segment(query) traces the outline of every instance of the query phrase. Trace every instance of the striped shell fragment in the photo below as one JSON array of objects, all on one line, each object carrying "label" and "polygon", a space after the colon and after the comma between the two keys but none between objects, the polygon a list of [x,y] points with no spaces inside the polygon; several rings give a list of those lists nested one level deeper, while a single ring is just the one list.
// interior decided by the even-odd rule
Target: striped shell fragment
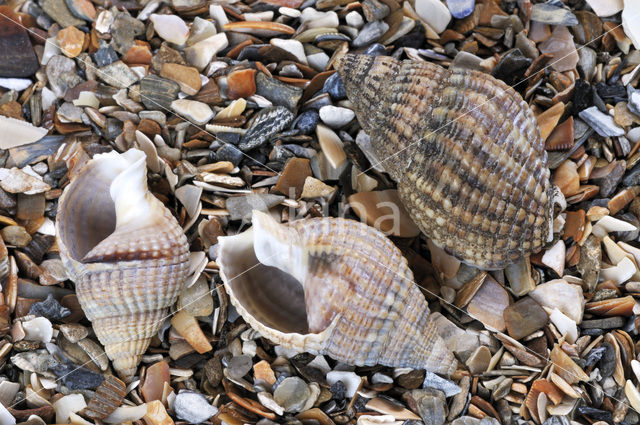
[{"label": "striped shell fragment", "polygon": [[327,355],[339,361],[354,365],[382,365],[423,369],[449,375],[457,369],[457,361],[440,336],[429,314],[428,304],[413,279],[413,275],[399,249],[381,233],[363,223],[337,218],[304,219],[281,225],[267,214],[254,210],[252,228],[238,235],[219,238],[218,262],[222,279],[231,302],[246,321],[263,336],[289,349]]},{"label": "striped shell fragment", "polygon": [[552,223],[552,190],[544,145],[534,114],[518,93],[501,81],[481,72],[458,68],[446,69],[428,62],[400,61],[384,56],[373,57],[348,54],[339,59],[337,67],[362,128],[369,134],[374,152],[385,169],[397,183],[400,197],[420,229],[439,246],[466,263],[485,269],[500,269],[520,258],[540,250],[547,241]]}]

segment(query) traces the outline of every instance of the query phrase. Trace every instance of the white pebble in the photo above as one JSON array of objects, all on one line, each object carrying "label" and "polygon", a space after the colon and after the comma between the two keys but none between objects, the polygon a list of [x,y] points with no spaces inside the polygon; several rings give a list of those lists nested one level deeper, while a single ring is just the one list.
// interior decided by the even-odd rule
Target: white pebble
[{"label": "white pebble", "polygon": [[286,7],[283,6],[278,9],[278,12],[282,15],[287,16],[293,18],[297,18],[301,16],[301,12],[297,9]]},{"label": "white pebble", "polygon": [[303,45],[300,41],[291,39],[286,40],[284,39],[274,38],[269,41],[272,45],[280,48],[290,53],[296,57],[300,63],[308,64]]},{"label": "white pebble", "polygon": [[31,341],[38,341],[46,343],[50,342],[53,335],[53,328],[51,322],[47,319],[43,317],[36,317],[36,318],[23,322],[22,326],[25,332],[25,339]]},{"label": "white pebble", "polygon": [[324,12],[318,11],[314,9],[309,7],[309,8],[304,9],[301,15],[301,22],[305,25],[307,29],[324,27],[331,28],[337,28],[339,24],[339,21],[337,13],[333,11]]},{"label": "white pebble", "polygon": [[355,117],[355,113],[351,110],[347,108],[338,107],[331,105],[327,105],[320,108],[319,114],[322,121],[330,127],[334,129],[340,128],[349,123]]},{"label": "white pebble", "polygon": [[138,406],[120,406],[113,412],[102,421],[108,423],[120,423],[136,421],[140,419],[145,415],[147,411],[147,407],[146,403]]},{"label": "white pebble", "polygon": [[419,17],[423,20],[435,31],[439,34],[443,32],[447,27],[452,17],[448,9],[442,1],[438,0],[415,0],[415,11]]},{"label": "white pebble", "polygon": [[16,420],[10,412],[0,403],[0,425],[14,425],[16,424]]},{"label": "white pebble", "polygon": [[86,407],[86,403],[83,396],[80,394],[70,394],[59,399],[53,403],[53,407],[56,413],[56,423],[68,423],[70,413],[75,413],[80,411]]},{"label": "white pebble", "polygon": [[205,103],[196,101],[180,99],[172,102],[171,105],[172,110],[181,115],[191,120],[200,125],[204,125],[213,118],[214,114],[210,107]]},{"label": "white pebble", "polygon": [[181,45],[185,43],[189,34],[189,29],[186,23],[177,15],[167,15],[151,14],[150,19],[154,25],[154,29],[158,36],[169,42],[177,45]]},{"label": "white pebble", "polygon": [[364,20],[362,16],[356,11],[350,11],[345,17],[346,23],[351,27],[357,28],[361,28],[364,24]]}]

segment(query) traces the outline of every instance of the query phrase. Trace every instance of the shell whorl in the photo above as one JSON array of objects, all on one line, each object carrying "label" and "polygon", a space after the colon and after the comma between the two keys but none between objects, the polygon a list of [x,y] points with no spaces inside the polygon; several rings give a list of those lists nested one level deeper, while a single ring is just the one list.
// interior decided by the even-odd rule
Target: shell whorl
[{"label": "shell whorl", "polygon": [[167,208],[147,190],[145,156],[143,152],[133,149],[121,154],[114,152],[97,155],[80,170],[65,189],[60,199],[56,224],[61,258],[71,278],[75,282],[78,299],[115,368],[124,379],[129,379],[135,372],[141,356],[162,324],[170,305],[174,303],[185,282],[188,271],[189,249],[186,237],[178,223]]},{"label": "shell whorl", "polygon": [[429,62],[401,61],[382,56],[346,55],[336,64],[361,126],[370,135],[373,148],[379,158],[391,158],[382,164],[398,185],[399,195],[421,230],[438,245],[467,263],[487,269],[503,268],[521,257],[540,250],[546,241],[552,217],[552,193],[546,154],[535,116],[519,94],[502,82],[480,72],[457,68],[445,69]]},{"label": "shell whorl", "polygon": [[371,227],[355,221],[336,218],[305,219],[281,225],[266,214],[254,211],[252,229],[238,235],[220,238],[218,261],[221,275],[232,303],[247,322],[264,336],[288,348],[327,355],[337,360],[356,365],[382,365],[421,368],[448,375],[455,371],[457,364],[430,320],[428,305],[413,280],[413,275],[399,250],[383,235]]}]

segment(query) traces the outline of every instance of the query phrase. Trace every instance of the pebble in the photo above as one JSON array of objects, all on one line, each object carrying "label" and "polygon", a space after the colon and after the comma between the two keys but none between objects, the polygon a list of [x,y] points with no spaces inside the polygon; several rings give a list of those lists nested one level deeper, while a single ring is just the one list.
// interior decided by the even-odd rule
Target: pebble
[{"label": "pebble", "polygon": [[326,374],[326,379],[328,384],[332,385],[339,381],[343,382],[346,387],[345,397],[350,399],[350,398],[354,397],[360,385],[362,379],[355,372],[332,371]]},{"label": "pebble", "polygon": [[144,381],[140,388],[141,393],[146,403],[157,400],[161,401],[165,385],[170,383],[170,373],[169,364],[165,361],[161,361],[156,363],[155,363],[147,368]]},{"label": "pebble", "polygon": [[308,386],[301,378],[295,377],[287,377],[278,385],[273,394],[275,402],[283,408],[287,412],[293,413],[300,412],[305,405],[307,400],[311,396],[311,392]]},{"label": "pebble", "polygon": [[305,53],[304,46],[300,41],[289,39],[272,38],[270,41],[271,45],[278,47],[290,53],[296,57],[300,63],[307,65],[308,63]]},{"label": "pebble", "polygon": [[515,303],[507,307],[503,313],[508,333],[513,339],[519,339],[529,335],[535,331],[545,326],[548,322],[548,315],[544,310],[533,298],[526,296]]},{"label": "pebble", "polygon": [[98,69],[97,77],[99,78],[109,85],[120,89],[127,88],[138,81],[138,77],[123,61],[117,61]]},{"label": "pebble", "polygon": [[627,108],[637,116],[640,117],[640,90],[634,89],[630,83],[627,87],[628,101]]},{"label": "pebble", "polygon": [[192,391],[181,391],[175,398],[173,406],[176,416],[180,419],[192,424],[205,422],[218,413],[218,409],[210,404],[202,394]]},{"label": "pebble", "polygon": [[324,12],[318,11],[310,7],[303,9],[300,19],[307,29],[318,28],[337,28],[339,24],[339,21],[337,13],[333,11]]},{"label": "pebble", "polygon": [[384,34],[389,30],[389,26],[386,22],[382,21],[374,21],[366,24],[359,32],[357,37],[353,40],[352,45],[355,47],[361,47],[366,46],[373,42],[377,40]]},{"label": "pebble", "polygon": [[531,13],[531,20],[534,21],[552,25],[573,26],[578,25],[578,20],[572,12],[565,8],[546,3],[537,3],[539,4],[534,4]]},{"label": "pebble", "polygon": [[260,71],[256,76],[256,94],[257,94],[267,99],[275,105],[284,106],[292,111],[296,108],[297,104],[302,96],[303,92],[301,88],[283,83],[276,79],[269,77]]},{"label": "pebble", "polygon": [[175,82],[151,74],[144,77],[140,82],[140,94],[141,100],[147,109],[154,110],[166,110],[171,108],[171,103],[178,98],[178,96],[181,87]]},{"label": "pebble", "polygon": [[551,35],[548,39],[541,43],[538,47],[541,53],[553,54],[555,59],[552,61],[551,66],[555,71],[562,72],[569,71],[575,68],[579,60],[579,56],[577,52],[573,38],[573,36],[565,26],[556,26]]},{"label": "pebble", "polygon": [[216,159],[219,161],[227,161],[231,162],[234,166],[238,166],[245,157],[243,153],[238,148],[228,143],[224,143],[216,152]]},{"label": "pebble", "polygon": [[347,108],[333,106],[331,105],[327,105],[320,108],[319,112],[319,116],[322,121],[330,127],[334,129],[342,128],[343,127],[350,122],[355,118],[355,113],[351,110]]},{"label": "pebble", "polygon": [[625,322],[625,318],[617,316],[615,317],[597,319],[583,320],[580,324],[580,328],[585,329],[611,329],[620,328],[624,326]]},{"label": "pebble", "polygon": [[208,65],[216,54],[227,47],[229,43],[226,33],[219,33],[198,42],[184,50],[186,61],[192,66],[201,71]]},{"label": "pebble", "polygon": [[164,63],[160,75],[160,76],[176,82],[180,87],[183,92],[189,95],[193,95],[197,94],[201,87],[202,83],[199,72],[196,68],[173,63]]},{"label": "pebble", "polygon": [[72,343],[76,343],[81,340],[88,336],[89,330],[85,327],[81,325],[72,323],[70,324],[60,324],[59,329],[65,337],[67,339]]},{"label": "pebble", "polygon": [[183,45],[187,40],[189,33],[189,28],[185,22],[177,15],[167,15],[151,14],[149,19],[154,25],[154,29],[158,36],[171,43],[178,45]]},{"label": "pebble", "polygon": [[413,390],[409,393],[409,397],[414,400],[417,410],[425,425],[443,425],[446,420],[446,416],[447,412],[445,395],[440,391],[433,389],[424,389],[420,390]]},{"label": "pebble", "polygon": [[579,112],[579,116],[593,128],[599,135],[604,137],[617,136],[623,136],[625,133],[624,129],[618,126],[612,117],[601,112],[595,105],[585,110]]},{"label": "pebble", "polygon": [[213,387],[217,387],[220,383],[222,379],[223,375],[223,371],[221,362],[218,357],[211,357],[205,364],[204,369],[206,378]]},{"label": "pebble", "polygon": [[319,115],[317,111],[313,110],[309,110],[300,114],[295,120],[292,125],[293,128],[299,130],[301,134],[311,134],[315,129],[319,119]]},{"label": "pebble", "polygon": [[59,364],[51,368],[51,369],[62,383],[71,390],[95,389],[102,383],[103,377],[101,374],[97,373],[83,367],[79,367],[73,364]]},{"label": "pebble", "polygon": [[64,318],[70,315],[71,311],[67,308],[63,306],[54,298],[52,294],[49,294],[45,300],[35,303],[30,307],[29,314],[33,314],[37,316],[41,316],[52,320],[59,321]]},{"label": "pebble", "polygon": [[18,247],[24,247],[28,245],[31,241],[31,237],[27,231],[21,226],[10,225],[5,227],[0,230],[0,235],[6,244],[10,245],[14,245]]},{"label": "pebble", "polygon": [[22,327],[25,332],[25,339],[29,341],[39,341],[45,343],[50,342],[53,335],[53,328],[51,322],[47,318],[43,317],[36,317],[36,318],[26,321],[22,323]]},{"label": "pebble", "polygon": [[231,197],[226,200],[226,208],[230,215],[230,220],[250,220],[251,218],[252,210],[267,211],[272,207],[281,203],[285,198],[284,196],[272,194],[263,194],[254,193],[244,196]]},{"label": "pebble", "polygon": [[345,20],[348,26],[359,29],[364,25],[364,20],[361,14],[354,10],[350,12],[345,16]]},{"label": "pebble", "polygon": [[214,113],[208,105],[204,103],[196,101],[183,99],[173,100],[171,104],[171,109],[175,112],[199,125],[203,125],[210,121],[213,117]]},{"label": "pebble", "polygon": [[132,17],[128,14],[123,12],[119,12],[115,16],[114,20],[110,28],[110,32],[112,36],[112,42],[111,44],[116,51],[124,56],[135,43],[134,39],[139,36],[145,34],[145,24],[139,20]]},{"label": "pebble", "polygon": [[281,193],[292,199],[296,199],[300,197],[304,187],[305,179],[312,174],[309,160],[304,158],[292,157],[287,160],[280,176],[276,184],[273,188],[273,192]]},{"label": "pebble", "polygon": [[475,0],[447,0],[447,6],[452,16],[458,19],[462,19],[472,14],[475,8]]},{"label": "pebble", "polygon": [[241,380],[244,376],[248,374],[253,366],[253,363],[251,357],[244,355],[235,356],[228,361],[227,369],[230,377],[237,380]]},{"label": "pebble", "polygon": [[85,24],[85,21],[74,16],[70,11],[66,4],[65,0],[44,0],[42,4],[42,10],[62,27],[65,28],[71,26],[81,26]]},{"label": "pebble", "polygon": [[227,97],[234,100],[242,98],[248,98],[254,95],[256,90],[255,78],[256,70],[250,69],[241,69],[233,72],[227,75]]},{"label": "pebble", "polygon": [[422,386],[423,389],[429,388],[436,389],[444,393],[446,397],[450,397],[455,395],[461,392],[461,388],[450,380],[441,377],[434,373],[427,371]]},{"label": "pebble", "polygon": [[624,9],[622,15],[622,21],[624,32],[626,35],[632,42],[636,50],[640,50],[640,27],[638,24],[638,18],[640,15],[640,3],[632,0],[624,0]]},{"label": "pebble", "polygon": [[435,31],[440,35],[447,27],[452,18],[451,14],[442,1],[438,0],[415,0],[415,13]]},{"label": "pebble", "polygon": [[76,74],[76,66],[74,61],[62,55],[55,55],[49,59],[46,68],[46,73],[51,89],[56,95],[58,98],[63,97],[68,89],[74,87],[83,81],[81,77]]},{"label": "pebble", "polygon": [[66,4],[72,14],[77,17],[86,21],[90,22],[95,20],[97,16],[96,10],[92,3],[88,0],[66,0]]},{"label": "pebble", "polygon": [[244,153],[262,146],[275,135],[289,126],[296,116],[284,106],[272,106],[261,110],[256,116],[251,126],[241,139],[238,146]]}]

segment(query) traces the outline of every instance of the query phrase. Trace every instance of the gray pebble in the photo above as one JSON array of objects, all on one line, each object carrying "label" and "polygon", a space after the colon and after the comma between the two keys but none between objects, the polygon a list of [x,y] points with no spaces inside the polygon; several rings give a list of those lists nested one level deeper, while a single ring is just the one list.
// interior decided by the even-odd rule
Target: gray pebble
[{"label": "gray pebble", "polygon": [[192,424],[204,422],[211,418],[213,416],[218,413],[218,409],[210,404],[202,394],[192,391],[181,391],[176,397],[174,403],[174,409],[176,416],[180,419]]},{"label": "gray pebble", "polygon": [[288,412],[299,412],[305,405],[307,400],[310,396],[311,392],[308,386],[301,378],[295,377],[288,377],[280,383],[274,392],[274,400]]}]

